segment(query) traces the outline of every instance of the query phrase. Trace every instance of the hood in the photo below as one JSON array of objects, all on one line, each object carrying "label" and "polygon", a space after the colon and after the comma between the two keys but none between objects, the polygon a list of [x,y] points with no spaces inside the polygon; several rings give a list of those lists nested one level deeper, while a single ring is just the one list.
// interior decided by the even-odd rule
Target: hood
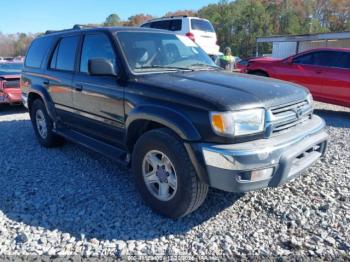
[{"label": "hood", "polygon": [[197,71],[195,72],[187,72],[156,74],[147,75],[140,77],[139,82],[145,84],[159,87],[164,89],[162,93],[173,93],[174,95],[180,93],[185,94],[188,100],[184,103],[190,103],[194,105],[200,101],[209,107],[210,105],[217,110],[237,110],[247,108],[261,107],[268,108],[299,100],[305,99],[308,92],[306,89],[291,83],[269,78],[237,73],[230,73],[222,71]]},{"label": "hood", "polygon": [[250,59],[249,58],[249,62],[257,62],[262,63],[266,62],[264,63],[269,63],[274,62],[281,61],[284,59],[269,57],[259,57]]}]

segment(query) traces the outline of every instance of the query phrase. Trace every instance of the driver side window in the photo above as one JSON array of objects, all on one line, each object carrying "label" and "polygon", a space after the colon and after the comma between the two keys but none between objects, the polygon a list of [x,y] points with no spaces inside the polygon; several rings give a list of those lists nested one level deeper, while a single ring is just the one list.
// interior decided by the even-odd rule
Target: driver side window
[{"label": "driver side window", "polygon": [[294,64],[311,65],[315,64],[314,63],[314,60],[313,53],[309,53],[311,54],[307,54],[296,57],[293,61]]},{"label": "driver side window", "polygon": [[109,61],[115,66],[116,66],[116,56],[110,41],[108,37],[104,34],[94,34],[90,35],[85,36],[83,45],[82,49],[80,67],[80,72],[87,73],[88,73],[88,61],[91,59],[99,58],[108,60]]}]

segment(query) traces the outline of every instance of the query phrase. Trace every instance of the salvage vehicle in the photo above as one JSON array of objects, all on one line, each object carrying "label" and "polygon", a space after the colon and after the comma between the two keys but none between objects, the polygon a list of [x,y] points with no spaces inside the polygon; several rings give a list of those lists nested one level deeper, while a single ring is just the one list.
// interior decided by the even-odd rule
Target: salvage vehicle
[{"label": "salvage vehicle", "polygon": [[[62,144],[63,139],[75,142],[132,168],[138,190],[146,203],[157,212],[171,218],[183,217],[200,207],[206,198],[209,186],[231,192],[243,192],[269,187],[277,187],[298,176],[325,154],[327,139],[324,120],[313,114],[313,98],[306,89],[291,83],[243,74],[223,72],[198,45],[185,36],[155,29],[121,27],[99,28],[73,27],[75,28],[56,32],[50,31],[34,40],[27,53],[21,81],[23,103],[28,108],[37,140],[45,147],[53,147]],[[178,52],[168,53],[169,45],[177,48]]]},{"label": "salvage vehicle", "polygon": [[306,51],[289,57],[284,59],[275,59],[262,57],[249,60],[248,65],[245,69],[246,73],[275,78],[296,83],[304,86],[310,90],[315,100],[327,103],[350,107],[350,48],[320,48]]},{"label": "salvage vehicle", "polygon": [[4,62],[0,64],[0,104],[9,104],[11,105],[16,104],[20,104],[21,102],[20,76],[21,71],[24,64],[18,63]]}]

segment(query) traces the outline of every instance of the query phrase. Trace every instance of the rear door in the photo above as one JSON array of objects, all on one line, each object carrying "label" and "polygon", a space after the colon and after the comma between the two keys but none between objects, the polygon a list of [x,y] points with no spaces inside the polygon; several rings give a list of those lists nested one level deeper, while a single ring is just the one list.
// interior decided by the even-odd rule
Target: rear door
[{"label": "rear door", "polygon": [[97,33],[87,33],[84,37],[81,50],[80,61],[78,71],[74,78],[74,89],[73,99],[74,107],[77,113],[77,117],[74,128],[81,132],[98,139],[121,147],[123,146],[124,132],[124,88],[118,84],[116,77],[108,76],[91,76],[88,72],[88,60],[96,58],[109,59],[118,71],[118,63],[116,53],[113,44],[108,35],[102,32]]},{"label": "rear door", "polygon": [[191,32],[194,36],[195,42],[207,53],[211,55],[214,55],[218,53],[219,49],[217,45],[217,36],[215,32],[214,28],[210,22],[206,20],[202,19],[195,18],[191,18],[190,21],[190,30]]},{"label": "rear door", "polygon": [[72,93],[74,89],[73,84],[73,77],[75,69],[75,63],[77,55],[77,50],[80,39],[80,34],[75,34],[62,37],[57,42],[48,61],[46,75],[48,76],[44,84],[48,87],[48,91],[52,99],[59,116],[65,123],[72,123],[73,105],[73,98]]},{"label": "rear door", "polygon": [[323,69],[320,69],[322,77],[322,82],[320,82],[322,100],[326,102],[336,103],[347,106],[350,106],[350,52],[336,51],[325,51],[319,53],[319,56],[317,62]]}]

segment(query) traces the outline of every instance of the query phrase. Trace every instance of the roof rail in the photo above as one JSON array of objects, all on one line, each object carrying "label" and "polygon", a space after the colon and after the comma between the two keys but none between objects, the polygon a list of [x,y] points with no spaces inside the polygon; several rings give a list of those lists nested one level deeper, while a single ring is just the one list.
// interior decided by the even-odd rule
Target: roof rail
[{"label": "roof rail", "polygon": [[77,24],[73,26],[73,30],[78,30],[92,28],[97,28],[100,26],[90,25]]},{"label": "roof rail", "polygon": [[45,35],[59,32],[64,32],[68,31],[79,30],[91,28],[96,28],[99,26],[87,25],[83,25],[78,24],[74,25],[71,29],[55,30],[48,30],[44,33],[47,34]]},{"label": "roof rail", "polygon": [[167,18],[186,18],[189,16],[187,15],[176,15],[174,16],[164,16],[160,19]]},{"label": "roof rail", "polygon": [[150,19],[142,23],[142,24],[151,22],[164,19],[180,18],[186,18],[190,16],[187,15],[181,15],[177,16],[162,16],[164,17]]}]

